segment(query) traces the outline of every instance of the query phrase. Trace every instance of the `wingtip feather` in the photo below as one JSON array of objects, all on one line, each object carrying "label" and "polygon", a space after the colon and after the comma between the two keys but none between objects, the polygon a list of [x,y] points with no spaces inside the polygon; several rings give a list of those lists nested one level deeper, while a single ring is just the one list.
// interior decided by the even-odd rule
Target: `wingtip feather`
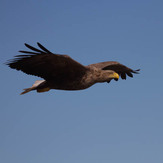
[{"label": "wingtip feather", "polygon": [[139,74],[140,69],[136,69],[138,70],[135,70],[131,73]]},{"label": "wingtip feather", "polygon": [[37,43],[37,44],[41,49],[47,53],[52,53],[47,49],[43,46],[43,45],[38,42]]}]

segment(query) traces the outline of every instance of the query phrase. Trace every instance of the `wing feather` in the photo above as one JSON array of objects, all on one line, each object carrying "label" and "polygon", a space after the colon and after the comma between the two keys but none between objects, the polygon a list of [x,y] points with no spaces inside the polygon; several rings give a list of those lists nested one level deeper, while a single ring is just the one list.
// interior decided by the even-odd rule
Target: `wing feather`
[{"label": "wing feather", "polygon": [[24,73],[41,77],[45,79],[46,80],[53,80],[57,78],[57,79],[64,80],[74,80],[79,77],[83,75],[87,70],[87,68],[81,64],[77,62],[68,56],[66,55],[61,55],[52,53],[44,47],[39,43],[38,42],[38,46],[44,51],[42,51],[27,44],[24,45],[35,52],[21,51],[19,52],[30,54],[28,55],[18,55],[13,59],[8,61],[8,63],[6,63],[9,67],[14,69],[23,71]]},{"label": "wing feather", "polygon": [[53,53],[51,52],[38,42],[37,43],[37,44],[41,49],[47,53]]},{"label": "wing feather", "polygon": [[25,42],[25,46],[30,49],[37,52],[44,53],[44,52],[34,47],[33,47],[30,45],[26,43]]},{"label": "wing feather", "polygon": [[97,68],[99,68],[103,70],[112,70],[118,73],[121,77],[121,78],[126,80],[126,73],[129,77],[133,77],[133,74],[132,73],[138,74],[140,70],[141,69],[133,70],[124,65],[119,63],[120,62],[112,61],[108,61],[106,62],[102,62],[94,64],[89,65],[89,66],[93,66]]}]

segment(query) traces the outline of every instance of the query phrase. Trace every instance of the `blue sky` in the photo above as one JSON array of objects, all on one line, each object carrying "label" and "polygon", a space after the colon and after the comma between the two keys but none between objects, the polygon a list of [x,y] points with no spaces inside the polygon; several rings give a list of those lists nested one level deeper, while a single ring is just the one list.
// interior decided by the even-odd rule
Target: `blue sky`
[{"label": "blue sky", "polygon": [[[162,82],[163,78],[162,74],[163,66],[163,9],[162,11],[163,1],[159,0],[139,0],[135,1],[131,0],[103,0],[99,1],[87,0],[79,1],[71,0],[67,1],[63,0],[30,1],[19,0],[13,1],[1,0],[0,5],[0,19],[1,23],[0,38],[1,51],[0,60],[1,84],[0,131],[0,162],[7,163],[28,163],[45,162],[52,163],[56,162],[61,163],[106,163],[110,162],[115,163],[142,163],[146,162],[151,163],[155,162],[159,163],[163,163],[163,128],[163,91]],[[10,69],[2,63],[18,54],[18,50],[27,50],[24,46],[25,42],[35,46],[37,41],[41,43],[50,50],[57,53],[68,54],[73,58],[85,65],[103,61],[116,60],[134,69],[141,69],[140,75],[135,75],[133,79],[129,78],[125,81],[120,80],[116,82],[97,84],[86,90],[73,92],[53,90],[49,92],[41,94],[34,92],[21,96],[19,95],[23,88],[29,87],[39,78],[32,76]]]}]

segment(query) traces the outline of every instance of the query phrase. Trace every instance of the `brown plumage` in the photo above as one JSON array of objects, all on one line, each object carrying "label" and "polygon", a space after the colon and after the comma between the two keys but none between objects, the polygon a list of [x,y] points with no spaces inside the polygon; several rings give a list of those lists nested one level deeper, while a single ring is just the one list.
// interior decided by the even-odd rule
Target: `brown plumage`
[{"label": "brown plumage", "polygon": [[51,90],[49,89],[72,90],[80,90],[85,89],[91,86],[96,83],[107,82],[109,83],[112,79],[118,80],[120,75],[122,79],[126,79],[126,73],[129,77],[133,77],[133,73],[137,74],[139,70],[133,70],[117,62],[111,61],[98,63],[85,66],[77,62],[67,55],[54,54],[48,50],[39,43],[37,43],[41,50],[35,48],[27,44],[24,45],[35,52],[23,51],[19,51],[27,55],[17,55],[13,60],[9,60],[6,64],[11,68],[22,71],[27,74],[37,76],[42,78],[46,80],[40,80],[35,82],[32,87],[26,89],[20,94],[24,94],[28,92],[33,90],[37,90],[37,92],[43,92]]}]

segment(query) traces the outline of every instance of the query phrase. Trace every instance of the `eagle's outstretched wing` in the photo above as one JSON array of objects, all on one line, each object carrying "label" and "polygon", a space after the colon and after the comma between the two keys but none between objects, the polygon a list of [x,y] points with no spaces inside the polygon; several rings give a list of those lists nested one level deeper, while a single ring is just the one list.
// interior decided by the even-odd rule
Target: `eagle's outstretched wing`
[{"label": "eagle's outstretched wing", "polygon": [[106,62],[102,62],[94,64],[89,65],[89,66],[93,66],[100,69],[105,70],[112,70],[119,74],[120,75],[122,79],[126,79],[126,73],[129,77],[133,77],[133,74],[132,73],[138,74],[140,72],[137,72],[141,70],[140,69],[134,70],[131,69],[124,65],[119,63],[119,62],[112,61],[108,61]]},{"label": "eagle's outstretched wing", "polygon": [[41,50],[35,48],[27,44],[24,45],[35,52],[23,51],[19,51],[22,53],[26,53],[26,55],[17,55],[13,60],[9,60],[6,64],[11,68],[18,70],[20,70],[27,74],[38,76],[43,78],[46,80],[53,80],[57,78],[58,80],[62,80],[66,79],[70,80],[73,79],[73,80],[83,75],[87,70],[87,68],[74,60],[67,55],[54,54],[48,50],[39,43],[37,43]]}]

